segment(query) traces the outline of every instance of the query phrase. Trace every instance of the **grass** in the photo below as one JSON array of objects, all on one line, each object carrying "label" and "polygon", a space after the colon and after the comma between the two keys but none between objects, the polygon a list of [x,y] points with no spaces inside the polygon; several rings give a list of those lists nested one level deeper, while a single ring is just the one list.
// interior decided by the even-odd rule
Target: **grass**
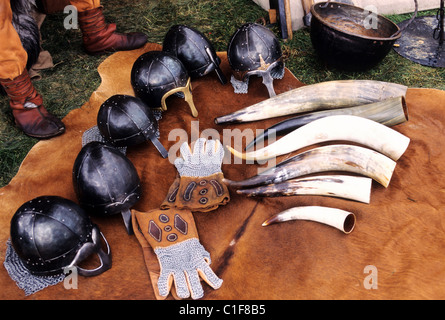
[{"label": "grass", "polygon": [[[141,31],[147,34],[150,42],[162,44],[162,40],[169,27],[175,24],[185,24],[196,28],[206,35],[218,51],[225,51],[231,35],[243,23],[256,21],[267,16],[267,12],[250,0],[228,0],[224,1],[204,0],[137,0],[130,2],[114,0],[102,0],[107,21],[116,23],[120,32]],[[82,51],[80,30],[67,30],[63,28],[64,13],[47,16],[41,30],[43,41],[42,46],[52,54],[55,67],[41,72],[42,79],[34,82],[35,87],[42,94],[46,108],[51,112],[62,118],[72,110],[81,107],[89,98],[91,94],[100,84],[100,78],[97,72],[97,67],[107,56],[89,56]],[[289,41],[281,41],[287,68],[301,81],[308,84],[339,79],[369,79],[400,83],[412,87],[425,87],[445,90],[445,70],[425,67],[411,62],[401,57],[392,50],[384,61],[371,70],[364,72],[344,72],[326,69],[318,59],[311,45],[309,29],[303,29],[293,33],[293,39]],[[5,186],[13,178],[25,156],[38,140],[26,136],[19,130],[14,127],[14,122],[6,97],[0,97],[0,187]],[[411,15],[398,15],[388,17],[395,22],[401,22]],[[431,11],[419,15],[436,14]],[[278,27],[272,29],[278,34]]]}]

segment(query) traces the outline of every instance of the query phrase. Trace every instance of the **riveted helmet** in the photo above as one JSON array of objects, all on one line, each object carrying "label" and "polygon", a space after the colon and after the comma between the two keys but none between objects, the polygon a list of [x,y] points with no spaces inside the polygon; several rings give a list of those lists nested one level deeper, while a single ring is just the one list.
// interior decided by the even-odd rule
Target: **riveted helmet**
[{"label": "riveted helmet", "polygon": [[[106,241],[105,237],[100,232],[99,228],[91,222],[90,218],[82,208],[72,201],[58,196],[41,196],[25,203],[17,210],[11,220],[10,232],[12,247],[25,267],[32,274],[38,276],[47,276],[64,273],[65,268],[76,267],[80,275],[89,276],[98,275],[111,268],[111,254],[107,243],[107,252],[102,250],[100,235]],[[83,269],[77,265],[94,253],[100,257],[101,265],[94,269]]]},{"label": "riveted helmet", "polygon": [[183,25],[174,25],[169,29],[164,38],[163,45],[163,50],[172,54],[178,58],[183,63],[189,74],[193,78],[198,78],[208,74],[214,70],[222,84],[226,84],[227,80],[219,67],[221,60],[217,55],[215,50],[212,44],[204,34],[194,28]]},{"label": "riveted helmet", "polygon": [[131,72],[131,81],[135,94],[139,98],[150,107],[157,110],[167,111],[166,99],[173,94],[177,94],[183,96],[190,108],[193,116],[197,117],[198,113],[194,105],[191,89],[191,79],[185,67],[179,59],[171,54],[163,51],[150,51],[141,55],[134,63]]},{"label": "riveted helmet", "polygon": [[155,117],[152,110],[138,98],[128,95],[118,94],[110,97],[100,106],[97,117],[97,126],[101,134],[107,142],[109,142],[118,147],[127,147],[139,144],[149,139],[155,146],[165,159],[169,154],[159,141],[158,138],[159,133],[158,128],[158,122]]},{"label": "riveted helmet", "polygon": [[284,66],[280,44],[274,33],[264,26],[254,23],[247,23],[238,28],[232,36],[229,42],[227,52],[228,60],[232,70],[231,82],[234,88],[236,93],[247,93],[248,89],[248,80],[251,75],[261,76],[271,98],[276,95],[273,85],[273,79],[281,79],[284,75]]},{"label": "riveted helmet", "polygon": [[111,216],[119,213],[122,214],[128,233],[131,233],[129,209],[140,199],[141,193],[140,179],[136,170],[132,163],[123,153],[113,146],[98,141],[94,141],[87,144],[82,148],[74,162],[73,173],[73,183],[75,192],[79,201],[80,206],[85,209],[87,213],[93,216]]}]

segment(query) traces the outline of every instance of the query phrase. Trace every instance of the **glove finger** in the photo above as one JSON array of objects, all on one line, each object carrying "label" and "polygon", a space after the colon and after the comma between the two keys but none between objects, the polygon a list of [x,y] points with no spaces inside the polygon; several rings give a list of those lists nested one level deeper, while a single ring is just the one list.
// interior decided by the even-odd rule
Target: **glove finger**
[{"label": "glove finger", "polygon": [[207,283],[214,289],[217,289],[221,287],[223,280],[218,277],[213,271],[207,263],[202,263],[199,267],[198,272],[202,279]]},{"label": "glove finger", "polygon": [[218,150],[222,148],[222,145],[219,139],[217,139],[215,140],[216,146],[216,151],[220,151]]},{"label": "glove finger", "polygon": [[192,158],[191,150],[188,145],[187,142],[185,142],[181,145],[180,149],[180,153],[182,157],[185,161],[190,160],[191,156]]},{"label": "glove finger", "polygon": [[210,158],[212,163],[216,165],[217,164],[221,164],[222,161],[224,157],[224,149],[221,144],[219,140],[209,140],[207,144],[206,155],[207,153],[208,158]]},{"label": "glove finger", "polygon": [[177,170],[181,170],[181,169],[184,165],[185,164],[185,160],[183,158],[179,157],[175,159],[174,164],[177,169]]},{"label": "glove finger", "polygon": [[159,294],[164,297],[167,296],[170,291],[170,290],[172,283],[172,275],[171,273],[167,273],[161,272],[161,274],[158,279],[157,283]]},{"label": "glove finger", "polygon": [[183,298],[182,299],[190,297],[190,290],[189,292],[187,281],[184,272],[180,271],[181,272],[176,272],[174,275],[175,286],[176,292],[179,298]]},{"label": "glove finger", "polygon": [[216,151],[215,146],[216,143],[215,140],[207,140],[206,144],[205,153],[206,155],[210,157],[214,155],[215,151]]},{"label": "glove finger", "polygon": [[203,297],[204,296],[204,292],[199,279],[198,272],[195,270],[190,270],[190,271],[186,273],[188,278],[191,294],[192,298],[195,299],[199,299]]},{"label": "glove finger", "polygon": [[224,148],[219,140],[218,139],[216,145],[216,149],[215,153],[217,153],[222,162],[223,157],[224,159],[224,155],[225,153]]},{"label": "glove finger", "polygon": [[196,155],[204,153],[205,149],[205,147],[207,140],[206,138],[199,138],[199,139],[195,141],[194,150],[193,149],[193,154]]}]

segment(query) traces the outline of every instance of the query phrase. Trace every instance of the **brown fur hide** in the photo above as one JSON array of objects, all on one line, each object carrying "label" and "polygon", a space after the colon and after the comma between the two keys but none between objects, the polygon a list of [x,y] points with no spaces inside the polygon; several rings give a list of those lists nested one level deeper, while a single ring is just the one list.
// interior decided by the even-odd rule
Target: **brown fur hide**
[{"label": "brown fur hide", "polygon": [[[212,256],[212,268],[224,281],[220,289],[214,290],[204,283],[205,299],[439,299],[444,297],[445,217],[445,92],[431,89],[410,89],[407,95],[407,103],[410,116],[409,121],[393,128],[411,138],[409,148],[398,162],[390,184],[387,189],[373,182],[370,204],[325,197],[309,196],[266,198],[247,198],[232,191],[230,203],[214,211],[194,214],[201,242]],[[11,217],[22,203],[40,195],[57,195],[76,201],[71,177],[74,160],[81,148],[82,133],[96,124],[96,116],[101,103],[113,94],[134,94],[130,82],[130,70],[136,58],[145,51],[161,49],[158,45],[149,44],[140,50],[114,53],[98,67],[103,82],[82,107],[71,112],[65,117],[66,133],[59,137],[37,143],[28,154],[15,178],[0,191],[0,261],[4,261]],[[0,299],[155,299],[140,245],[134,236],[127,235],[120,215],[105,219],[93,218],[112,246],[113,267],[101,275],[90,278],[79,277],[78,289],[67,290],[61,283],[27,297],[9,277],[4,267],[0,268]],[[199,118],[193,118],[184,99],[169,97],[167,110],[160,121],[161,141],[166,148],[179,147],[177,136],[168,136],[173,129],[184,129],[190,142],[192,122],[199,120],[199,133],[212,128],[222,135],[224,129],[264,129],[282,119],[232,125],[215,125],[213,119],[268,98],[267,91],[257,76],[251,79],[248,94],[237,95],[229,83],[224,86],[219,83],[215,73],[192,82],[194,102],[199,112]],[[176,169],[170,161],[162,158],[152,144],[148,143],[129,148],[127,155],[138,170],[143,185],[143,197],[133,208],[143,212],[159,207],[176,175]],[[307,221],[294,221],[262,227],[262,222],[274,214],[295,206],[305,205],[329,206],[354,212],[357,217],[356,229],[348,236],[329,226]],[[236,181],[256,174],[258,166],[254,164],[235,164],[233,158],[231,163],[223,163],[225,177]],[[274,81],[277,94],[303,85],[287,69],[284,79]],[[370,264],[377,268],[377,289],[367,289],[365,285],[368,274],[364,268]],[[220,53],[223,71],[229,79],[230,72],[225,53]]]}]

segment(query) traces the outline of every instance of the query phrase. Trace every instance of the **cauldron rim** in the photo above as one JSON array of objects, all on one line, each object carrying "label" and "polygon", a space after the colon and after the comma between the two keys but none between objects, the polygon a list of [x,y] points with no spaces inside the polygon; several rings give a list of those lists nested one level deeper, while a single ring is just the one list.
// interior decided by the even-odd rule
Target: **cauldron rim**
[{"label": "cauldron rim", "polygon": [[377,15],[377,17],[394,26],[397,30],[393,34],[398,33],[397,36],[391,37],[373,37],[362,35],[355,33],[349,32],[335,26],[335,25],[328,22],[324,20],[322,16],[317,12],[315,11],[315,7],[327,4],[333,4],[343,6],[350,7],[354,9],[359,9],[363,10],[363,8],[343,3],[335,2],[321,2],[314,4],[311,8],[311,13],[313,17],[315,17],[321,23],[327,27],[339,32],[346,34],[350,36],[369,40],[376,41],[395,41],[401,37],[400,29],[399,26],[387,18],[381,15]]}]

